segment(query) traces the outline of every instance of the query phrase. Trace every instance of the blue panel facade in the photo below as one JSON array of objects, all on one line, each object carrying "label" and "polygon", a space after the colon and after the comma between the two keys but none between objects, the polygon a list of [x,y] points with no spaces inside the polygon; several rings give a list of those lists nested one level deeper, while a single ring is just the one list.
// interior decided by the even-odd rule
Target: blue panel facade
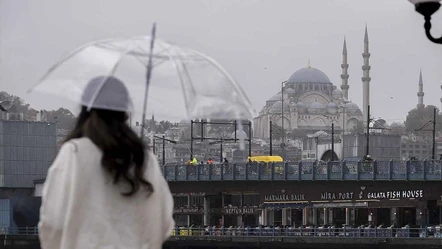
[{"label": "blue panel facade", "polygon": [[11,226],[12,211],[12,207],[11,203],[9,199],[0,199],[0,229],[3,228],[7,228]]},{"label": "blue panel facade", "polygon": [[10,219],[10,223],[9,227],[33,227],[37,226],[39,218],[39,209],[41,205],[41,197],[33,197],[33,188],[0,188],[0,200],[8,200],[10,204],[10,213],[9,211]]},{"label": "blue panel facade", "polygon": [[12,121],[0,121],[0,187],[27,188],[33,187],[33,181],[39,179],[45,178],[48,170],[55,157],[57,152],[56,143],[56,123],[38,122]]}]

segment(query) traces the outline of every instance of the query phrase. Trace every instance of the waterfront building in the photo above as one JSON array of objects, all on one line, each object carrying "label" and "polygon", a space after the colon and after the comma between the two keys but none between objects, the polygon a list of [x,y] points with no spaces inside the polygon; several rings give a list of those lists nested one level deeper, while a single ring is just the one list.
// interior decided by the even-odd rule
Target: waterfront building
[{"label": "waterfront building", "polygon": [[[293,180],[285,181],[281,180],[267,181],[216,180],[212,181],[169,182],[171,190],[174,194],[175,204],[175,218],[178,226],[222,226],[226,227],[235,226],[290,226],[299,227],[331,225],[338,227],[348,226],[353,227],[364,225],[401,227],[405,226],[416,227],[435,225],[442,223],[440,201],[442,194],[442,186],[436,181],[421,181],[417,180],[411,183],[406,181],[365,180],[361,181],[350,180],[338,181],[299,181]],[[416,174],[417,165],[413,165],[410,174]],[[360,171],[365,171],[367,166],[360,164]],[[378,167],[380,172],[385,169],[383,165]],[[319,170],[325,167],[317,166]],[[238,165],[235,170],[240,170]]]},{"label": "waterfront building", "polygon": [[56,156],[57,150],[57,133],[56,124],[37,119],[39,121],[27,121],[23,119],[23,115],[18,113],[1,112],[0,129],[0,201],[3,214],[0,218],[0,225],[12,227],[29,227],[36,226],[38,222],[39,212],[41,201],[39,197],[35,197],[34,192],[34,186],[35,182],[46,177],[47,171]]}]

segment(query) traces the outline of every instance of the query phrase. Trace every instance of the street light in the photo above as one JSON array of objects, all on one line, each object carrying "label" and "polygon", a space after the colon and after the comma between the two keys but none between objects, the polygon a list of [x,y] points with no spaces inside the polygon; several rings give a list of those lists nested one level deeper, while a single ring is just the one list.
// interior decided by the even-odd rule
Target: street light
[{"label": "street light", "polygon": [[430,31],[432,26],[431,21],[431,16],[440,8],[441,4],[440,5],[440,0],[409,0],[411,3],[415,5],[415,10],[419,13],[423,15],[425,19],[425,23],[424,26],[426,35],[429,40],[435,43],[442,44],[442,37],[438,38],[434,38],[431,34]]},{"label": "street light", "polygon": [[281,144],[282,154],[283,160],[286,160],[286,149],[285,151],[286,143],[284,123],[285,119],[284,121],[284,85],[286,82],[287,81],[283,81],[282,83],[281,81],[281,116],[282,120],[281,124],[282,130],[282,139]]}]

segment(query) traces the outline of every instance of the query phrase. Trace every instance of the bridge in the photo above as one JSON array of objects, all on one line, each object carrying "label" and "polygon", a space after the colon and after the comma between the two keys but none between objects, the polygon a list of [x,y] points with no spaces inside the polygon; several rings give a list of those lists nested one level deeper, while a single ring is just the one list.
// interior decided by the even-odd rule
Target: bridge
[{"label": "bridge", "polygon": [[[322,248],[326,247],[330,249],[339,248],[414,248],[418,247],[422,249],[439,248],[442,244],[442,239],[440,228],[429,227],[425,228],[289,228],[193,228],[185,227],[174,229],[169,239],[162,248],[213,248],[214,242],[218,248],[297,248],[301,249],[310,248]],[[35,226],[26,228],[11,228],[3,229],[0,238],[3,248],[14,248],[39,249],[38,230]]]},{"label": "bridge", "polygon": [[294,181],[442,181],[441,161],[432,160],[416,161],[391,161],[374,161],[370,162],[360,161],[333,161],[325,162],[321,161],[303,162],[269,163],[271,164],[253,163],[209,164],[191,165],[170,165],[162,166],[163,174],[167,181],[187,182],[198,181],[285,181],[289,180]]}]

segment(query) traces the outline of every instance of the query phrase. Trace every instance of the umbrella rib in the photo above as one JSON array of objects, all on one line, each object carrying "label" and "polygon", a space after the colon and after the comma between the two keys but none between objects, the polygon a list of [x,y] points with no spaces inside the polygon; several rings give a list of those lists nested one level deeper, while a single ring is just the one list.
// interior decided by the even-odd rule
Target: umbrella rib
[{"label": "umbrella rib", "polygon": [[62,57],[62,59],[51,67],[33,86],[31,88],[27,90],[27,93],[29,93],[47,77],[56,69],[62,64],[72,57],[77,54],[81,51],[92,45],[94,43],[89,43],[69,53]]},{"label": "umbrella rib", "polygon": [[[196,96],[196,91],[192,83],[192,81],[190,77],[190,75],[184,62],[182,59],[182,56],[178,55],[178,58],[181,63],[183,71],[184,71],[185,75],[186,75],[189,82],[189,85],[193,94],[193,96]],[[186,90],[183,94],[185,97],[187,92],[187,91]],[[187,102],[187,105],[191,104]],[[184,86],[183,89],[184,90],[185,90]]]},{"label": "umbrella rib", "polygon": [[[236,81],[228,74],[226,70],[213,60],[211,57],[207,56],[200,52],[193,50],[194,53],[198,54],[204,58],[208,61],[214,66],[220,70],[223,75],[228,78],[231,83],[230,83],[241,95],[242,98],[246,101],[249,106],[251,106],[251,103],[247,96],[242,89],[235,84]],[[253,113],[249,111],[249,115],[251,116],[255,115]],[[234,84],[232,84],[233,81]]]},{"label": "umbrella rib", "polygon": [[[187,116],[189,116],[188,108],[187,108],[189,104],[188,97],[186,94],[185,87],[184,79],[180,73],[179,66],[175,60],[173,59],[172,54],[172,50],[169,50],[165,51],[167,55],[172,62],[177,72],[177,74],[181,84],[181,89],[184,97],[184,101],[186,106]],[[162,46],[162,44],[159,44],[159,46]]]},{"label": "umbrella rib", "polygon": [[101,91],[104,85],[108,78],[110,74],[112,77],[123,59],[127,54],[128,49],[130,44],[128,44],[125,52],[123,52],[121,56],[112,68],[112,69],[110,72],[110,73],[107,78],[106,78],[100,83],[100,87],[98,89],[94,94],[91,100],[88,105],[87,110],[90,111],[92,107],[92,106],[96,99],[98,95]]}]

